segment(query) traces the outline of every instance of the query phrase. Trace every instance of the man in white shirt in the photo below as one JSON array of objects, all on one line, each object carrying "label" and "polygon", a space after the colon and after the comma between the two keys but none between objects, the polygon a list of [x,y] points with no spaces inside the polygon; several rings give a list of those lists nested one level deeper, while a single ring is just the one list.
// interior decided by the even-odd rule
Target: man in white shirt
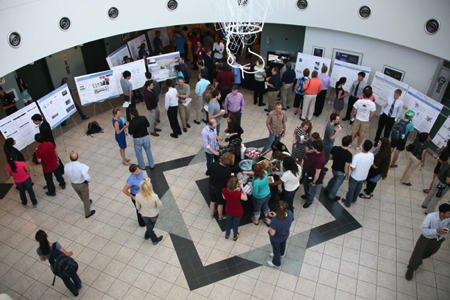
[{"label": "man in white shirt", "polygon": [[363,184],[366,180],[370,169],[374,161],[374,155],[371,153],[369,153],[373,146],[372,142],[370,140],[366,140],[363,145],[362,152],[354,156],[350,168],[352,172],[349,179],[349,186],[345,201],[345,206],[350,207],[352,203],[356,202],[357,198],[361,191]]},{"label": "man in white shirt", "polygon": [[78,154],[75,152],[70,152],[70,158],[71,162],[67,164],[64,168],[64,172],[66,177],[70,180],[73,188],[82,201],[84,205],[85,217],[88,218],[95,214],[96,210],[90,210],[90,206],[92,202],[89,197],[89,182],[91,181],[91,177],[88,174],[89,167],[86,165],[78,162]]},{"label": "man in white shirt", "polygon": [[218,36],[216,41],[213,46],[214,60],[214,64],[219,63],[220,63],[223,61],[223,57],[224,45],[220,36]]},{"label": "man in white shirt", "polygon": [[441,245],[445,240],[448,234],[448,229],[450,225],[450,204],[446,203],[439,206],[439,212],[430,213],[425,218],[420,228],[422,233],[417,242],[408,264],[408,269],[405,275],[406,280],[410,281],[412,279],[414,271],[422,264],[422,260],[430,257],[438,251]]},{"label": "man in white shirt", "polygon": [[165,83],[168,89],[168,91],[165,95],[165,109],[166,109],[171,128],[173,132],[173,133],[169,135],[174,138],[178,138],[179,137],[177,136],[182,134],[180,126],[178,122],[177,116],[178,114],[178,102],[177,91],[173,86],[173,82],[171,79],[167,79]]},{"label": "man in white shirt", "polygon": [[358,143],[356,150],[362,150],[361,145],[365,134],[369,128],[369,123],[375,115],[376,107],[375,103],[370,100],[370,98],[372,95],[372,90],[367,89],[363,92],[364,98],[357,101],[354,105],[352,116],[352,121],[354,121],[352,128],[352,143],[355,138],[357,133],[359,133]]},{"label": "man in white shirt", "polygon": [[391,131],[395,123],[400,117],[402,112],[403,106],[403,101],[399,99],[402,94],[402,90],[396,89],[394,93],[393,97],[388,98],[385,102],[382,107],[381,114],[379,120],[374,144],[377,145],[384,127],[384,138],[388,139]]}]

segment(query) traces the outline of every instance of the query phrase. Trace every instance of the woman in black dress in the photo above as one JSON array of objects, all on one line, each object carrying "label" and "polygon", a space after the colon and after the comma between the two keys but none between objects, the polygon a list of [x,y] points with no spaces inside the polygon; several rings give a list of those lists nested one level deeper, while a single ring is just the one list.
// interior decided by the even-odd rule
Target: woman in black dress
[{"label": "woman in black dress", "polygon": [[13,146],[17,143],[16,142],[13,138],[9,138],[5,140],[4,147],[4,151],[7,158],[8,158],[10,154],[15,153],[17,156],[17,161],[20,161],[25,162],[25,160],[23,154],[16,148]]},{"label": "woman in black dress", "polygon": [[344,86],[346,82],[346,78],[345,77],[341,77],[337,83],[336,81],[336,88],[335,93],[336,91],[336,97],[333,104],[333,109],[334,107],[333,113],[335,113],[339,116],[340,115],[340,111],[344,108],[344,96],[345,98],[348,94],[343,90],[343,86]]}]

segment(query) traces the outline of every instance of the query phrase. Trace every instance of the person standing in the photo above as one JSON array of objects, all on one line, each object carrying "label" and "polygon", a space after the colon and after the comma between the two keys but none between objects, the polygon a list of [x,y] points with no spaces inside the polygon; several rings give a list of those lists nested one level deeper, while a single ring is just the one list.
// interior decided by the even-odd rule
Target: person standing
[{"label": "person standing", "polygon": [[434,212],[437,204],[439,203],[448,191],[450,186],[450,159],[447,159],[441,166],[437,175],[438,179],[434,182],[430,191],[425,199],[422,204],[422,208],[425,208],[426,210],[425,214],[430,214]]},{"label": "person standing", "polygon": [[222,39],[220,36],[218,36],[216,41],[213,46],[212,49],[214,53],[214,64],[223,62],[223,58],[224,46]]},{"label": "person standing", "polygon": [[52,174],[54,174],[61,188],[64,189],[66,188],[66,184],[59,169],[58,156],[55,145],[50,142],[45,142],[43,136],[40,134],[35,134],[35,141],[39,143],[39,145],[35,152],[36,154],[37,161],[42,164],[44,176],[47,186],[48,190],[46,193],[47,196],[56,196],[55,187],[52,177]]},{"label": "person standing", "polygon": [[335,113],[339,116],[344,107],[344,99],[348,94],[343,89],[344,84],[345,86],[346,81],[346,77],[341,77],[336,83],[335,90],[336,96],[333,105],[333,109],[334,107],[333,113]]},{"label": "person standing", "polygon": [[232,87],[232,93],[228,94],[224,102],[224,108],[226,113],[233,113],[236,119],[237,124],[241,127],[241,117],[243,113],[245,106],[245,101],[243,96],[242,93],[238,92],[239,88],[237,84],[233,84]]},{"label": "person standing", "polygon": [[418,135],[418,136],[411,144],[413,145],[412,150],[409,154],[407,165],[403,174],[401,181],[404,185],[408,186],[412,186],[410,180],[412,175],[417,168],[421,165],[422,169],[424,167],[427,150],[426,142],[430,140],[430,136],[429,133],[423,132]]},{"label": "person standing", "polygon": [[[445,161],[447,161],[450,156],[450,138],[447,142],[447,145],[442,147],[435,150],[436,154],[440,152],[440,155],[435,154],[431,155],[436,159],[437,159],[437,163],[433,173],[433,177],[429,188],[422,191],[426,194],[430,192],[433,186],[434,181],[438,174],[442,165]],[[5,144],[6,146],[6,141]],[[6,154],[6,149],[5,152]]]},{"label": "person standing", "polygon": [[17,156],[17,161],[21,162],[25,162],[25,159],[23,155],[18,149],[13,146],[16,145],[16,141],[12,138],[8,138],[5,140],[4,147],[4,152],[6,157],[8,157],[13,154]]},{"label": "person standing", "polygon": [[189,61],[188,56],[188,43],[187,45],[188,39],[188,28],[187,26],[183,26],[182,28],[181,35],[183,37],[184,41],[184,46],[183,44],[185,55],[185,60],[188,61]]},{"label": "person standing", "polygon": [[186,63],[184,58],[180,57],[179,61],[179,65],[184,78],[185,83],[188,85],[191,77],[191,73],[187,64]]},{"label": "person standing", "polygon": [[209,81],[209,73],[208,68],[205,67],[205,64],[204,59],[199,59],[197,62],[198,70],[199,68],[199,73],[203,73],[204,74],[204,78],[208,79]]},{"label": "person standing", "polygon": [[128,106],[126,108],[126,117],[128,122],[132,121],[131,120],[131,116],[130,111],[131,109],[136,107],[136,104],[135,99],[133,96],[133,86],[130,80],[131,78],[131,72],[129,71],[124,71],[123,74],[123,78],[119,80],[124,94],[124,102],[128,102]]},{"label": "person standing", "polygon": [[[366,140],[363,145],[362,152],[355,155],[353,159],[352,163],[350,167],[352,171],[350,176],[349,181],[348,191],[346,195],[345,204],[346,207],[350,207],[352,203],[356,202],[359,194],[360,194],[363,184],[366,180],[370,169],[373,163],[374,159],[373,153],[368,152],[372,149],[373,145],[370,140]],[[344,201],[344,199],[341,200]]]},{"label": "person standing", "polygon": [[156,119],[157,123],[160,123],[160,106],[159,99],[161,87],[160,88],[160,83],[155,80],[152,79],[152,73],[150,72],[146,72],[145,75],[147,81],[153,81],[153,91],[155,95],[157,103],[156,110]]},{"label": "person standing", "polygon": [[173,133],[169,135],[173,138],[177,138],[179,137],[177,136],[182,134],[180,126],[178,122],[178,117],[177,119],[178,111],[178,102],[177,91],[173,86],[173,82],[171,79],[167,79],[165,83],[168,89],[167,93],[165,95],[165,109],[166,109],[171,128],[173,132]]},{"label": "person standing", "polygon": [[314,116],[319,117],[321,114],[323,110],[328,88],[330,85],[330,78],[327,73],[328,69],[328,67],[324,65],[321,70],[322,71],[320,75],[318,75],[317,79],[321,80],[322,85],[322,89],[318,95],[316,101],[315,105]]},{"label": "person standing", "polygon": [[340,118],[337,114],[333,113],[330,116],[330,121],[326,126],[324,135],[323,142],[325,157],[325,167],[328,162],[330,153],[334,145],[334,142],[337,135],[342,129],[342,126],[339,125]]},{"label": "person standing", "polygon": [[266,78],[266,84],[268,91],[268,108],[264,110],[270,113],[270,112],[276,109],[277,102],[276,100],[281,86],[280,79],[279,69],[278,67],[274,67],[271,71],[272,76]]},{"label": "person standing", "polygon": [[305,178],[303,183],[305,194],[300,197],[306,200],[303,206],[305,209],[311,206],[313,202],[317,192],[317,186],[323,183],[324,175],[324,165],[323,145],[322,141],[317,140],[312,142],[312,148],[314,152],[310,161],[308,167]]},{"label": "person standing", "polygon": [[218,161],[219,157],[219,149],[218,140],[223,140],[218,135],[216,129],[217,123],[216,119],[210,119],[207,125],[202,129],[201,134],[205,152],[206,158],[206,166],[208,170],[212,163]]},{"label": "person standing", "polygon": [[305,156],[305,148],[307,140],[310,138],[311,133],[312,129],[312,125],[310,121],[303,121],[300,126],[298,126],[294,132],[293,137],[293,142],[292,155],[296,160],[298,165],[302,165],[303,160]]},{"label": "person standing", "polygon": [[142,227],[146,226],[146,224],[139,211],[136,204],[136,196],[139,192],[140,190],[140,183],[145,180],[142,170],[135,164],[131,164],[129,168],[129,172],[131,173],[122,191],[126,195],[131,198],[131,200],[136,209],[137,218],[139,226]]},{"label": "person standing", "polygon": [[276,215],[272,219],[270,225],[269,232],[270,241],[272,245],[273,251],[269,256],[273,258],[273,259],[266,262],[269,266],[277,268],[281,266],[281,258],[285,256],[286,243],[294,216],[292,212],[288,210],[288,204],[284,201],[280,201],[277,208]]},{"label": "person standing", "polygon": [[293,99],[293,83],[295,79],[296,75],[295,71],[293,70],[292,69],[292,64],[289,62],[286,63],[287,70],[283,73],[281,86],[281,101],[283,106],[283,110],[289,109],[292,104]]},{"label": "person standing", "polygon": [[231,71],[233,72],[235,79],[235,83],[236,85],[240,85],[241,83],[241,67],[240,69],[239,64],[236,60],[236,58],[237,57],[233,56],[233,60],[234,60],[232,64]]},{"label": "person standing", "polygon": [[154,163],[151,150],[151,145],[148,131],[147,128],[151,126],[145,116],[140,116],[136,108],[131,110],[132,121],[129,123],[128,132],[133,138],[134,147],[140,170],[145,170],[145,163],[142,152],[142,147],[145,150],[149,164],[150,170],[153,170],[155,166]]},{"label": "person standing", "polygon": [[13,97],[8,92],[8,94],[2,89],[4,88],[0,86],[0,100],[2,104],[0,107],[0,109],[4,110],[7,116],[11,115],[12,114],[18,110],[17,108],[17,104]]},{"label": "person standing", "polygon": [[156,96],[153,90],[154,88],[154,84],[152,80],[148,81],[146,81],[145,86],[144,101],[146,105],[148,115],[148,119],[150,126],[150,134],[153,136],[158,137],[159,135],[157,132],[161,131],[161,129],[156,128],[157,124],[157,115],[158,111],[157,109],[158,103],[156,97]]},{"label": "person standing", "polygon": [[145,180],[141,180],[139,186],[139,193],[135,195],[136,206],[137,210],[141,213],[142,218],[147,226],[144,238],[147,239],[146,240],[150,238],[153,244],[155,245],[162,241],[163,237],[162,235],[157,237],[154,231],[155,224],[159,216],[159,207],[163,206],[158,196],[154,191],[151,183],[149,177]]},{"label": "person standing", "polygon": [[56,146],[54,138],[52,132],[52,130],[49,124],[46,120],[44,120],[40,114],[36,114],[31,117],[31,118],[34,124],[39,126],[39,131],[42,136],[44,140],[44,142],[50,142],[54,145]]},{"label": "person standing", "polygon": [[322,83],[318,78],[317,80],[318,72],[314,70],[311,75],[312,78],[305,83],[303,87],[305,93],[303,103],[303,109],[301,117],[302,121],[306,119],[311,120],[314,112],[316,99],[317,95],[321,92],[322,88]]},{"label": "person standing", "polygon": [[447,239],[450,222],[450,204],[444,203],[439,206],[439,212],[429,213],[425,218],[420,227],[421,233],[422,233],[416,243],[415,247],[408,264],[407,271],[405,275],[406,280],[411,281],[414,273],[422,263],[423,259],[426,259],[437,253],[440,248],[442,243]]},{"label": "person standing", "polygon": [[216,119],[217,123],[216,128],[218,137],[220,134],[220,128],[221,116],[225,114],[225,110],[221,110],[220,107],[219,100],[221,97],[221,92],[217,90],[213,90],[211,94],[211,99],[209,102],[208,106],[208,110],[209,120],[214,119]]},{"label": "person standing", "polygon": [[[222,189],[222,195],[226,202],[225,211],[227,218],[226,231],[225,238],[228,239],[230,235],[231,229],[233,227],[233,241],[237,241],[239,234],[238,229],[240,220],[243,214],[243,209],[240,201],[247,201],[247,195],[244,189],[243,184],[239,184],[239,180],[235,176],[231,176],[227,183],[227,187]],[[241,191],[237,191],[238,184]]]},{"label": "person standing", "polygon": [[[230,69],[229,65],[225,63],[224,65],[223,63],[223,71],[219,72],[215,80],[215,86],[218,91],[220,91],[221,97],[219,101],[221,108],[226,97],[231,91],[232,84],[235,82],[234,74],[230,70]],[[211,79],[210,82],[212,82]]]},{"label": "person standing", "polygon": [[305,147],[305,154],[303,162],[302,175],[300,182],[300,184],[303,184],[310,160],[312,159],[314,153],[315,153],[312,146],[312,142],[313,142],[317,140],[321,140],[323,145],[323,141],[321,138],[319,133],[317,132],[313,132],[315,133],[312,133],[310,138],[306,140]]},{"label": "person standing", "polygon": [[404,151],[406,147],[406,142],[408,137],[410,133],[414,131],[414,126],[411,120],[415,117],[415,112],[409,109],[405,114],[405,119],[399,119],[394,127],[398,129],[399,135],[395,138],[391,136],[391,150],[394,154],[390,166],[391,169],[394,169],[398,167],[396,162],[401,151]]},{"label": "person standing", "polygon": [[[258,106],[264,106],[267,104],[263,103],[263,98],[265,87],[265,83],[264,85],[266,74],[266,72],[264,68],[264,62],[263,58],[259,58],[254,68],[254,72],[255,72],[254,76],[255,82],[253,100],[254,98],[254,105],[258,104]],[[259,98],[259,105],[258,102],[258,96]]]},{"label": "person standing", "polygon": [[303,76],[299,77],[299,78],[295,87],[295,92],[294,105],[293,105],[295,109],[294,115],[297,115],[299,107],[300,109],[300,114],[301,116],[303,105],[303,103],[305,92],[303,88],[305,83],[309,80],[310,70],[307,68],[303,70]]},{"label": "person standing", "polygon": [[331,201],[339,201],[342,197],[337,196],[337,192],[345,180],[349,180],[349,175],[350,165],[352,161],[352,153],[347,149],[351,141],[351,136],[347,134],[342,140],[342,146],[334,146],[330,153],[330,160],[333,160],[332,170],[333,176],[329,181],[327,185],[324,189],[324,193],[328,193],[327,198]]},{"label": "person standing", "polygon": [[118,143],[120,150],[120,154],[122,158],[123,161],[123,165],[130,165],[129,161],[131,161],[125,157],[125,150],[127,147],[125,132],[125,129],[128,128],[128,124],[124,124],[123,118],[121,116],[121,111],[116,108],[112,110],[113,116],[113,120],[112,120],[115,131],[115,138]]},{"label": "person standing", "polygon": [[162,42],[160,38],[161,33],[160,31],[156,31],[155,34],[155,36],[153,40],[154,45],[155,49],[155,52],[159,55],[163,54],[163,46]]},{"label": "person standing", "polygon": [[178,85],[176,86],[176,90],[177,92],[176,96],[178,99],[178,111],[183,129],[184,132],[187,132],[187,128],[191,128],[190,123],[189,125],[190,111],[190,102],[187,106],[183,104],[185,104],[187,98],[190,98],[190,86],[187,84],[185,84],[183,78],[177,77]]},{"label": "person standing", "polygon": [[138,51],[139,59],[146,59],[144,58],[149,57],[149,54],[147,50],[146,49],[146,43],[142,43],[140,47],[139,48],[139,53]]},{"label": "person standing", "polygon": [[180,31],[176,31],[175,33],[175,37],[176,37],[174,45],[175,49],[175,51],[179,52],[180,56],[184,58],[185,57],[184,44],[184,40],[182,36]]},{"label": "person standing", "polygon": [[88,218],[95,214],[96,210],[90,210],[90,206],[92,202],[89,196],[89,185],[91,178],[88,173],[89,168],[87,165],[83,164],[78,161],[78,154],[73,151],[70,154],[70,158],[71,162],[67,164],[64,168],[64,173],[69,179],[74,190],[82,201],[84,205],[85,218]]},{"label": "person standing", "polygon": [[205,48],[209,48],[212,49],[214,44],[214,40],[211,35],[211,31],[207,30],[203,39],[203,44]]},{"label": "person standing", "polygon": [[195,90],[196,95],[197,93],[196,112],[196,120],[193,121],[199,126],[202,119],[202,113],[204,110],[204,105],[205,103],[202,97],[207,87],[211,83],[206,79],[204,77],[204,73],[200,72],[198,76],[199,80],[196,85]]},{"label": "person standing", "polygon": [[286,130],[286,126],[287,118],[286,113],[282,110],[282,106],[281,102],[276,102],[276,109],[270,112],[266,121],[266,125],[269,131],[269,138],[268,142],[260,153],[265,153],[267,149],[269,149],[274,141],[281,141],[281,138],[285,136]]},{"label": "person standing", "polygon": [[365,134],[369,128],[369,124],[375,115],[376,107],[375,103],[369,99],[372,94],[371,90],[366,89],[364,92],[364,100],[357,100],[354,105],[352,116],[352,120],[355,120],[352,126],[352,143],[355,138],[357,133],[359,134],[357,145],[356,149],[357,151],[362,150],[361,145]]},{"label": "person standing", "polygon": [[213,58],[211,48],[210,49],[209,47],[205,49],[205,53],[204,60],[205,66],[208,70],[208,78],[210,82],[213,82],[216,70],[215,68],[215,64],[213,62]]},{"label": "person standing", "polygon": [[268,204],[271,197],[271,194],[269,185],[267,172],[263,169],[261,164],[257,164],[252,167],[254,180],[252,182],[252,189],[253,211],[253,215],[251,219],[255,225],[259,225],[259,221],[262,209],[263,213],[263,217],[262,221],[268,226],[270,225],[270,220],[267,218],[270,211]]},{"label": "person standing", "polygon": [[8,162],[6,166],[6,173],[8,178],[12,176],[18,190],[19,190],[20,198],[24,207],[27,207],[27,200],[25,192],[26,191],[28,192],[31,202],[34,208],[36,208],[38,203],[37,202],[34,191],[32,187],[33,184],[31,180],[30,173],[30,169],[25,162],[19,161],[16,152],[12,152],[7,156]]},{"label": "person standing", "polygon": [[403,101],[399,99],[402,93],[401,89],[396,89],[393,97],[386,100],[382,107],[381,114],[378,122],[378,126],[375,138],[375,144],[377,144],[382,132],[384,127],[384,138],[388,139],[391,131],[396,121],[400,118],[403,108]]},{"label": "person standing", "polygon": [[34,102],[28,91],[28,86],[23,80],[21,77],[17,77],[16,80],[18,87],[19,85],[19,90],[20,92],[25,105],[26,106]]},{"label": "person standing", "polygon": [[363,93],[365,86],[366,88],[366,83],[364,82],[363,81],[366,75],[365,72],[359,72],[358,75],[358,79],[353,82],[349,92],[350,98],[349,96],[346,115],[343,121],[351,120],[351,116],[354,105],[358,99]]}]

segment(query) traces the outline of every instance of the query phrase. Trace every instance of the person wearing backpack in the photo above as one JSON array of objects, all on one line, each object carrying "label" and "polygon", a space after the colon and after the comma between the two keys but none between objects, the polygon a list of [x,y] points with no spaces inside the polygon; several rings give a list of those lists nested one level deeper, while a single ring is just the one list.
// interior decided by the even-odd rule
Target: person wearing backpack
[{"label": "person wearing backpack", "polygon": [[303,104],[303,100],[305,92],[303,89],[304,84],[309,80],[310,70],[307,68],[303,70],[303,76],[299,78],[295,87],[295,95],[294,102],[293,106],[295,109],[294,115],[297,115],[299,107],[302,109],[300,109],[300,113],[301,115]]},{"label": "person wearing backpack", "polygon": [[402,94],[402,90],[396,89],[394,93],[393,97],[387,99],[382,107],[381,114],[379,120],[374,144],[377,145],[380,138],[382,132],[384,127],[384,135],[383,137],[388,139],[391,131],[396,121],[401,117],[401,113],[403,108],[403,101],[399,99]]},{"label": "person wearing backpack", "polygon": [[[35,236],[36,241],[39,242],[39,247],[36,251],[41,261],[49,261],[51,270],[54,274],[62,279],[67,288],[71,291],[74,296],[78,296],[82,284],[81,280],[76,272],[78,268],[78,264],[70,257],[74,254],[72,251],[68,252],[57,242],[51,244],[48,240],[48,236],[44,230],[38,230]],[[59,265],[59,268],[56,266]]]},{"label": "person wearing backpack", "polygon": [[393,129],[391,135],[391,150],[394,154],[390,166],[391,169],[397,168],[399,166],[395,164],[401,151],[405,150],[406,143],[409,133],[414,130],[414,125],[412,124],[412,120],[415,116],[415,112],[409,109],[405,114],[405,119],[399,119]]}]

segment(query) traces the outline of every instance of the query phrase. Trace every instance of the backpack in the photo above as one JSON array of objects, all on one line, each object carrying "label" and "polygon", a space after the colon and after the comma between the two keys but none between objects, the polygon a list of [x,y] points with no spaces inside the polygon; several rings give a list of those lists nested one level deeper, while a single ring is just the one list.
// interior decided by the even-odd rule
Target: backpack
[{"label": "backpack", "polygon": [[401,119],[393,128],[392,132],[391,133],[391,139],[394,140],[401,140],[405,139],[406,128],[408,124],[406,121]]},{"label": "backpack", "polygon": [[49,261],[52,267],[54,275],[63,278],[69,278],[78,271],[78,264],[73,258],[69,257],[56,248],[56,243],[54,243],[51,248],[51,251]]},{"label": "backpack", "polygon": [[98,133],[103,133],[103,129],[100,126],[96,121],[95,121],[88,123],[88,129],[86,131],[86,135],[90,135]]}]

